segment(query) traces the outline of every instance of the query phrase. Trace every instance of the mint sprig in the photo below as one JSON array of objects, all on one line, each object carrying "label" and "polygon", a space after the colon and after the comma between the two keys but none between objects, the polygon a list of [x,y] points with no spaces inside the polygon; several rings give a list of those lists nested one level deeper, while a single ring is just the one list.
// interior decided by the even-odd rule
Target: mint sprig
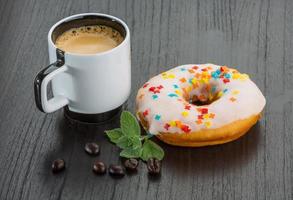
[{"label": "mint sprig", "polygon": [[162,160],[164,156],[164,152],[162,148],[158,145],[152,141],[148,139],[144,142],[143,146],[141,156],[140,156],[142,160],[147,160],[151,158],[157,158],[158,160]]},{"label": "mint sprig", "polygon": [[141,133],[139,124],[136,118],[128,111],[123,111],[120,117],[120,128],[116,128],[111,130],[106,130],[105,132],[111,142],[115,144],[123,150],[119,153],[121,157],[130,158],[139,158],[146,161],[150,158],[155,158],[159,160],[162,160],[164,156],[164,150],[158,145],[154,142],[149,139],[149,136],[142,136]]}]

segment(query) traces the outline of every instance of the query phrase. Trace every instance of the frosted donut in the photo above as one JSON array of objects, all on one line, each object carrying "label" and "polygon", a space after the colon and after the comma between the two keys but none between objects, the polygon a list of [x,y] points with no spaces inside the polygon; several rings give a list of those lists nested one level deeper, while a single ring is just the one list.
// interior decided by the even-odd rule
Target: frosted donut
[{"label": "frosted donut", "polygon": [[243,74],[234,69],[223,66],[219,66],[212,64],[199,64],[197,65],[182,65],[162,73],[152,78],[143,85],[139,90],[136,99],[136,113],[139,120],[148,133],[155,135],[160,139],[168,144],[180,146],[191,146],[195,147],[220,144],[235,140],[246,133],[258,120],[265,105],[266,101],[263,95],[257,86],[249,78],[248,74]]}]

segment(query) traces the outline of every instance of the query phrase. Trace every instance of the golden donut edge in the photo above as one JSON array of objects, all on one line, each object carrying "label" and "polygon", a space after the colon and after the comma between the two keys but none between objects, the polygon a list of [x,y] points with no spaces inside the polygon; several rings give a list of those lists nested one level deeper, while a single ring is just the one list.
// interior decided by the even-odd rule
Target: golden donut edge
[{"label": "golden donut edge", "polygon": [[[176,146],[191,147],[198,147],[214,145],[222,144],[233,141],[237,139],[246,134],[253,125],[257,123],[257,122],[261,117],[261,113],[251,116],[245,119],[235,121],[227,125],[225,125],[219,128],[211,129],[203,129],[199,131],[188,133],[175,133],[161,132],[160,134],[154,135],[162,141],[168,144]],[[145,130],[148,130],[148,122],[144,120],[144,119],[141,113],[138,113],[137,116]]]}]

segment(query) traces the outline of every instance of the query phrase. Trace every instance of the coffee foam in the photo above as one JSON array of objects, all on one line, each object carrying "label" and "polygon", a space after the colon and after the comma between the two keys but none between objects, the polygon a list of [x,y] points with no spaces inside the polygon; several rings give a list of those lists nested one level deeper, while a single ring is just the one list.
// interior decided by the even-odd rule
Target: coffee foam
[{"label": "coffee foam", "polygon": [[87,54],[91,54],[103,52],[114,48],[120,44],[124,39],[120,33],[116,30],[110,27],[103,25],[93,25],[91,26],[84,26],[76,28],[69,29],[69,30],[61,34],[56,40],[55,45],[62,50],[66,52],[74,53]]}]

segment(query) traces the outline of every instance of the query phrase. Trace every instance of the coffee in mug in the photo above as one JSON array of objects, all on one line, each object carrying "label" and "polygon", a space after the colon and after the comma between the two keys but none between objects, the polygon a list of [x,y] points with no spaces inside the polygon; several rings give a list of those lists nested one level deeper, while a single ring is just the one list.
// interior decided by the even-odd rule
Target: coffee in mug
[{"label": "coffee in mug", "polygon": [[55,44],[58,48],[66,52],[84,54],[91,54],[100,53],[112,49],[116,47],[123,41],[123,37],[118,31],[111,27],[102,25],[93,25],[91,26],[84,26],[76,28],[71,29],[66,31],[56,38]]}]

